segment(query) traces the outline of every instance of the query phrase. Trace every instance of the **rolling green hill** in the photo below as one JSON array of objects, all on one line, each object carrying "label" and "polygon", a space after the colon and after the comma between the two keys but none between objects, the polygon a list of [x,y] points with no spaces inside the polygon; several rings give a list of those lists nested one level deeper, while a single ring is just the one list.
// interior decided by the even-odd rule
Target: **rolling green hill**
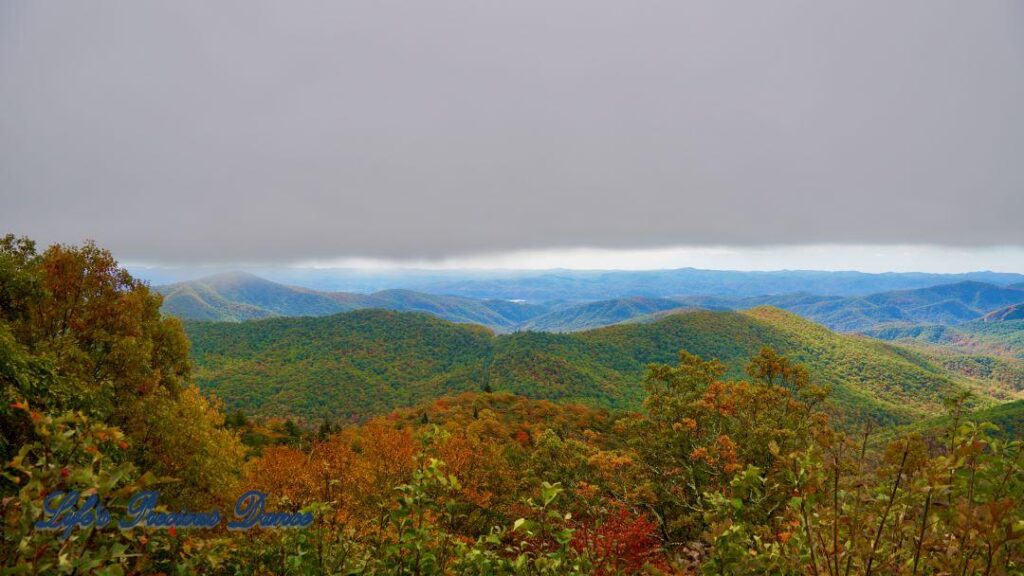
[{"label": "rolling green hill", "polygon": [[941,411],[941,399],[952,391],[968,388],[979,394],[982,404],[991,398],[983,392],[992,382],[948,371],[925,354],[864,337],[840,335],[774,307],[740,312],[691,311],[671,314],[650,323],[621,325],[570,334],[523,332],[497,336],[481,326],[454,324],[423,314],[362,310],[327,317],[278,318],[242,323],[189,322],[186,326],[193,344],[197,383],[221,397],[229,406],[267,414],[328,415],[360,418],[442,395],[485,388],[510,391],[534,398],[576,401],[607,407],[637,408],[644,396],[643,377],[649,363],[675,363],[679,349],[725,362],[731,377],[739,378],[748,359],[767,344],[807,365],[817,382],[832,387],[834,401],[847,414],[869,414],[886,423],[906,422]]},{"label": "rolling green hill", "polygon": [[864,333],[876,338],[905,344],[938,346],[945,350],[967,354],[982,354],[1024,360],[1024,320],[1013,320],[991,321],[978,320],[954,326],[930,325],[884,325]]},{"label": "rolling green hill", "polygon": [[1024,320],[1002,320],[982,319],[955,326],[931,325],[886,325],[868,332],[873,337],[895,342],[918,350],[929,355],[947,369],[970,377],[987,379],[998,383],[997,388],[1012,392],[1024,390]]}]

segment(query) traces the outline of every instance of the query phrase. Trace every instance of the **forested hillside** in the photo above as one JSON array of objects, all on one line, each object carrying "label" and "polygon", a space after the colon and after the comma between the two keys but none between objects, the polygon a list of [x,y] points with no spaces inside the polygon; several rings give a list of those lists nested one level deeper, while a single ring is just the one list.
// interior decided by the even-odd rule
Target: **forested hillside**
[{"label": "forested hillside", "polygon": [[944,414],[890,429],[883,432],[879,437],[879,441],[890,440],[909,433],[919,433],[930,437],[940,436],[943,431],[955,425],[959,426],[966,422],[977,424],[986,423],[996,426],[997,429],[989,432],[1008,439],[1019,439],[1024,437],[1024,400],[1017,400],[982,409],[966,412],[962,414]]},{"label": "forested hillside", "polygon": [[1024,359],[1024,320],[1006,320],[1004,321],[975,321],[955,326],[947,326],[930,324],[922,325],[885,325],[866,332],[870,336],[881,339],[908,344],[937,346],[943,349],[955,351],[966,354],[981,354],[1020,359]]},{"label": "forested hillside", "polygon": [[681,349],[705,358],[724,361],[729,377],[741,378],[746,360],[766,345],[807,364],[816,383],[832,387],[835,402],[848,414],[870,414],[882,421],[896,422],[940,411],[942,397],[961,388],[975,390],[983,403],[1000,384],[983,378],[973,379],[946,369],[923,354],[862,337],[840,335],[779,309],[759,308],[744,313],[695,311],[672,314],[652,323],[624,325],[570,334],[527,332],[496,336],[482,327],[454,324],[425,315],[365,310],[318,318],[280,318],[236,324],[187,323],[199,385],[223,399],[229,406],[266,414],[295,414],[316,418],[331,413],[350,418],[361,418],[444,394],[488,389],[509,391],[535,398],[579,401],[601,406],[635,408],[643,398],[643,377],[648,363],[671,363]]}]

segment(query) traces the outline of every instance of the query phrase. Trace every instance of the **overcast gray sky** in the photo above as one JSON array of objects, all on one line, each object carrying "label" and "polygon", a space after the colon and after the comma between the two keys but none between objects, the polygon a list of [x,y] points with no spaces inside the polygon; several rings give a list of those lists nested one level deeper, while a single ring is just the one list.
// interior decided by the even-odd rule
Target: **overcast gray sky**
[{"label": "overcast gray sky", "polygon": [[1024,2],[987,0],[701,2],[600,0],[373,2],[138,1],[48,2],[0,0],[0,228],[50,242],[93,238],[126,261],[167,263],[319,261],[342,258],[430,260],[533,250],[844,244],[1003,246],[1020,258],[1024,234]]}]

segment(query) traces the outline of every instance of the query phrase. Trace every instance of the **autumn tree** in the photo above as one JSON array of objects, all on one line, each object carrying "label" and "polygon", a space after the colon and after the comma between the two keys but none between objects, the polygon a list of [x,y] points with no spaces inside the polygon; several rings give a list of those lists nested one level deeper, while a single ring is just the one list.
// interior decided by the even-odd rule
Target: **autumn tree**
[{"label": "autumn tree", "polygon": [[632,444],[646,468],[649,488],[654,498],[649,504],[661,521],[663,536],[671,540],[693,540],[704,529],[709,506],[707,495],[725,489],[736,475],[750,467],[757,470],[768,489],[758,497],[757,508],[763,520],[783,505],[787,496],[782,488],[781,478],[793,457],[810,442],[812,427],[825,424],[824,417],[799,398],[797,393],[816,400],[823,394],[811,386],[804,370],[767,349],[753,359],[748,369],[751,381],[723,382],[724,366],[716,361],[705,361],[683,350],[678,366],[651,366],[647,380],[650,394],[645,404],[649,415],[634,422]]},{"label": "autumn tree", "polygon": [[[40,255],[31,241],[7,235],[0,242],[0,354],[12,358],[4,383],[4,395],[27,400],[33,409],[58,414],[69,410],[80,411],[121,429],[131,441],[131,459],[155,474],[177,478],[182,489],[169,488],[170,494],[189,494],[204,503],[231,486],[241,460],[242,449],[236,436],[223,430],[223,416],[190,383],[189,345],[180,321],[160,315],[161,296],[120,267],[112,255],[89,241],[81,246],[53,245]],[[16,421],[21,415],[7,411],[13,433],[7,444],[20,445],[32,439]]]}]

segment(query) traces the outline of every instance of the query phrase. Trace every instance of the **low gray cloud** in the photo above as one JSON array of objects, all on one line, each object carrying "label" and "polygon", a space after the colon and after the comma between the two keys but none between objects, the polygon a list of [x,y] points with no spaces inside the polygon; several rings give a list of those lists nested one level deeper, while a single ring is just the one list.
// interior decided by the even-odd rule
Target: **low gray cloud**
[{"label": "low gray cloud", "polygon": [[478,252],[572,246],[613,247],[830,243],[927,243],[957,245],[1024,245],[1024,4],[1013,0],[982,2],[943,0],[831,2],[530,1],[342,2],[26,2],[0,2],[0,228],[55,242],[95,238],[123,259],[168,262],[278,261],[345,256],[429,258]]}]

